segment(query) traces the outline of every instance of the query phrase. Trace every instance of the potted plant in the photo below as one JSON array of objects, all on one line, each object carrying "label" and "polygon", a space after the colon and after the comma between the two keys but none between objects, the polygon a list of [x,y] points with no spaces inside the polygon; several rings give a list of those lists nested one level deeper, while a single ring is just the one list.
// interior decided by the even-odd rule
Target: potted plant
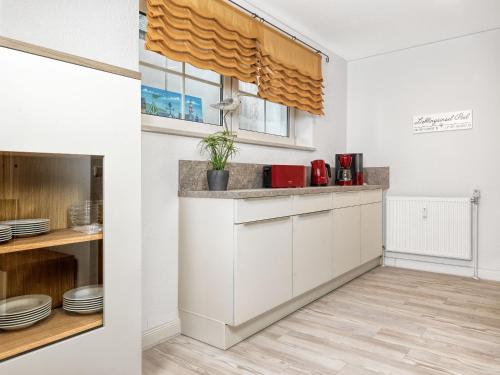
[{"label": "potted plant", "polygon": [[226,130],[209,135],[200,142],[201,154],[208,154],[210,164],[212,169],[207,171],[207,177],[209,190],[227,190],[227,188],[229,177],[229,171],[225,170],[227,161],[238,151],[234,141],[234,136],[229,130]]}]

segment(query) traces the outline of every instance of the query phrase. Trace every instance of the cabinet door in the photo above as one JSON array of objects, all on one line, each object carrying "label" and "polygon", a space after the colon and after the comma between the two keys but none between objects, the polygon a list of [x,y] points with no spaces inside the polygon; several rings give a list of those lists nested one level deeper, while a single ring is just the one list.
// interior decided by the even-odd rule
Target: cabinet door
[{"label": "cabinet door", "polygon": [[293,218],[293,295],[297,296],[322,284],[328,281],[332,278],[333,268],[332,254],[333,238],[333,216],[332,211],[324,211],[298,215]]},{"label": "cabinet door", "polygon": [[333,276],[337,277],[357,267],[361,264],[361,221],[360,206],[355,206],[351,207],[341,208],[333,210],[333,227],[334,231],[333,260]]},{"label": "cabinet door", "polygon": [[235,225],[236,236],[235,273],[235,298],[234,325],[238,325],[255,317],[283,303],[292,298],[292,217],[281,218]]},{"label": "cabinet door", "polygon": [[361,206],[361,261],[364,263],[382,255],[382,203],[374,203]]}]

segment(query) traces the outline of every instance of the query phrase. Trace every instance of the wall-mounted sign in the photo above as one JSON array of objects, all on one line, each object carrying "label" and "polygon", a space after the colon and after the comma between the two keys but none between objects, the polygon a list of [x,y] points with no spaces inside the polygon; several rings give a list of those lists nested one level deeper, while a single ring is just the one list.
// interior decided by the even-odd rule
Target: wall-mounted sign
[{"label": "wall-mounted sign", "polygon": [[436,114],[413,116],[413,126],[414,134],[432,132],[470,129],[473,127],[472,114],[472,110],[467,110],[463,111],[460,111]]}]

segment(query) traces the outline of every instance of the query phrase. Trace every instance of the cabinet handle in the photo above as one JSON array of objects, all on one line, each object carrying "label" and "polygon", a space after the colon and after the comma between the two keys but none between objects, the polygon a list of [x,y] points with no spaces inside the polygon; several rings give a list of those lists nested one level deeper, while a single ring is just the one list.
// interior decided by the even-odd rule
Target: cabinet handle
[{"label": "cabinet handle", "polygon": [[308,193],[295,195],[295,197],[299,198],[302,197],[309,198],[309,197],[313,198],[319,196],[325,196],[333,194],[330,192],[322,192],[318,193],[314,192],[316,193]]},{"label": "cabinet handle", "polygon": [[296,215],[300,217],[304,216],[308,216],[312,215],[321,214],[329,213],[333,210],[329,209],[327,210],[325,210],[310,212],[303,213]]},{"label": "cabinet handle", "polygon": [[285,199],[289,199],[292,197],[288,195],[284,195],[282,196],[273,196],[255,197],[243,198],[240,200],[247,201],[257,201],[270,200]]},{"label": "cabinet handle", "polygon": [[288,216],[284,216],[286,217],[280,217],[265,219],[258,220],[247,222],[240,223],[240,224],[247,225],[257,224],[262,223],[276,221],[283,221],[288,220],[292,217]]},{"label": "cabinet handle", "polygon": [[360,193],[360,191],[350,191],[346,192],[333,192],[334,196],[343,196],[352,195],[356,195]]}]

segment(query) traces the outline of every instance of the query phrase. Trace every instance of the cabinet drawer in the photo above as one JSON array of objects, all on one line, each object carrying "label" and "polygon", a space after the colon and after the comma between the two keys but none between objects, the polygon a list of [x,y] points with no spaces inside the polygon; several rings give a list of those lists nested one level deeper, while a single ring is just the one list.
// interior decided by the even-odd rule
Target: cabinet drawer
[{"label": "cabinet drawer", "polygon": [[321,194],[315,194],[297,195],[293,197],[293,214],[297,215],[305,213],[330,210],[333,208],[332,193],[323,193]]},{"label": "cabinet drawer", "polygon": [[333,196],[333,208],[341,208],[346,207],[355,206],[360,204],[360,196],[359,192],[347,192],[343,193],[334,193]]},{"label": "cabinet drawer", "polygon": [[372,190],[362,191],[361,194],[361,204],[367,204],[381,202],[382,200],[382,190],[378,189],[376,190]]},{"label": "cabinet drawer", "polygon": [[280,217],[291,216],[292,214],[292,196],[286,196],[284,197],[273,197],[259,198],[239,199],[235,200],[234,207],[234,223],[242,223],[263,220]]}]

